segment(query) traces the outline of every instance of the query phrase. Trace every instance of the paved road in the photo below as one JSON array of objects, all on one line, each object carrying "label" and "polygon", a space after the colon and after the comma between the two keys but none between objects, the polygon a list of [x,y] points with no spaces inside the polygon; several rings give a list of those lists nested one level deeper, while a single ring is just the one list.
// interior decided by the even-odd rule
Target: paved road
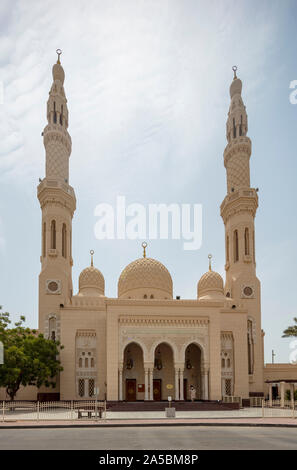
[{"label": "paved road", "polygon": [[0,450],[7,449],[11,450],[22,449],[35,450],[40,449],[75,450],[99,450],[103,449],[110,450],[118,449],[122,450],[135,449],[143,450],[174,449],[212,450],[227,449],[297,449],[297,428],[217,427],[186,427],[164,427],[126,428],[108,428],[102,429],[98,428],[46,429],[0,429]]}]

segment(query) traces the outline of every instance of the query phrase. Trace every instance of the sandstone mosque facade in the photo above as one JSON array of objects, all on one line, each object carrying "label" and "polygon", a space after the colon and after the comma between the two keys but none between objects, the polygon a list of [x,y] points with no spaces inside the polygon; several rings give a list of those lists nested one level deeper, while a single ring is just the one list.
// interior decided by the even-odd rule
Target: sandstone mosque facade
[{"label": "sandstone mosque facade", "polygon": [[[142,257],[131,262],[122,272],[118,281],[118,298],[105,297],[105,282],[102,273],[94,266],[92,253],[91,265],[82,271],[79,277],[79,292],[74,294],[72,280],[72,220],[76,207],[75,193],[69,182],[69,159],[71,152],[71,138],[68,132],[68,112],[64,86],[64,71],[59,59],[53,67],[53,81],[47,104],[47,124],[42,134],[46,153],[46,173],[37,190],[42,216],[41,272],[39,278],[39,330],[48,338],[60,341],[64,348],[59,356],[63,367],[55,390],[42,388],[41,392],[49,394],[62,400],[72,400],[92,398],[98,386],[100,399],[115,400],[165,400],[170,396],[175,400],[189,400],[189,386],[194,385],[199,400],[219,400],[224,396],[250,397],[264,394],[264,335],[261,325],[261,286],[256,274],[255,228],[254,222],[258,205],[258,191],[250,185],[251,139],[247,136],[248,126],[246,109],[241,96],[242,84],[235,71],[230,88],[231,101],[226,126],[227,144],[223,154],[227,180],[227,192],[220,209],[225,228],[226,280],[213,270],[210,259],[208,271],[200,278],[197,287],[197,299],[184,300],[173,297],[173,283],[170,273],[161,262],[147,256],[145,249]],[[17,398],[36,398],[37,389],[28,388],[19,392]]]}]

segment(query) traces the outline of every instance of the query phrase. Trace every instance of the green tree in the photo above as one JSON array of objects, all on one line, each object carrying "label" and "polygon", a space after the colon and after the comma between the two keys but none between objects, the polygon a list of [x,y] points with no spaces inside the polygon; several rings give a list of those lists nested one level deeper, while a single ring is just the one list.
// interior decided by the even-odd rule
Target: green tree
[{"label": "green tree", "polygon": [[285,330],[283,331],[284,335],[283,333],[282,337],[297,337],[297,316],[296,318],[295,316],[294,321],[296,324],[292,326],[290,326]]},{"label": "green tree", "polygon": [[59,351],[63,348],[58,341],[49,340],[44,338],[43,334],[39,334],[36,330],[24,327],[25,317],[21,316],[20,321],[15,323],[13,328],[8,328],[11,323],[8,312],[2,312],[2,307],[0,307],[0,339],[4,346],[4,364],[0,366],[0,387],[4,387],[11,400],[14,400],[16,394],[21,386],[35,385],[39,388],[43,385],[47,387],[55,387],[57,374],[63,369],[58,358]]}]

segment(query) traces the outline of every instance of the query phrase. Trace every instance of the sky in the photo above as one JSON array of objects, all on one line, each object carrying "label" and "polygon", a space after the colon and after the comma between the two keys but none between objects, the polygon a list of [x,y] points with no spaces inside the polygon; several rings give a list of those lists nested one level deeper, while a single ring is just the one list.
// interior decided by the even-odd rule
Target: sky
[{"label": "sky", "polygon": [[291,340],[281,338],[282,333],[297,314],[296,300],[297,268],[296,230],[297,174],[296,151],[297,106],[290,103],[290,83],[297,78],[296,51],[297,1],[213,0],[120,0],[72,1],[2,0],[0,6],[0,109],[0,303],[16,319],[23,313],[29,326],[38,327],[38,277],[40,270],[41,232],[41,212],[36,195],[38,179],[45,177],[45,154],[41,134],[46,124],[46,103],[52,80],[51,69],[56,60],[56,48],[63,49],[61,60],[66,76],[64,85],[69,107],[69,130],[72,140],[72,153],[70,159],[70,183],[76,191],[77,208],[73,221],[73,286],[77,293],[79,272],[90,264],[90,248],[95,250],[94,261],[105,277],[106,296],[117,296],[117,280],[125,265],[142,255],[141,240],[96,240],[94,229],[97,220],[93,212],[99,203],[115,204],[118,196],[125,196],[127,203],[201,204],[203,209],[201,249],[194,251],[183,250],[183,240],[148,240],[147,255],[163,262],[172,275],[175,295],[185,298],[196,298],[198,280],[208,268],[208,252],[213,254],[213,269],[224,275],[224,227],[219,208],[226,194],[226,177],[222,154],[226,145],[225,126],[230,101],[229,87],[233,77],[232,66],[236,65],[243,84],[242,96],[247,109],[249,124],[248,136],[252,139],[251,186],[259,188],[259,207],[256,218],[256,244],[257,274],[262,284],[262,327],[265,332],[265,362],[271,362],[271,350],[276,353],[275,362],[289,362]]}]

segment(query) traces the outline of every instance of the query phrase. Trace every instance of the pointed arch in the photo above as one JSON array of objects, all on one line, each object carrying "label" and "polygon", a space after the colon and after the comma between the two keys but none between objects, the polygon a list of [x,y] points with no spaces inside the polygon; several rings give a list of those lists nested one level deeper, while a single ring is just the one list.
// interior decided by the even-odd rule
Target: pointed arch
[{"label": "pointed arch", "polygon": [[62,230],[62,255],[65,259],[67,256],[67,234],[66,225],[67,224],[63,223]]},{"label": "pointed arch", "polygon": [[51,222],[51,249],[56,249],[56,222],[57,221],[53,220]]},{"label": "pointed arch", "polygon": [[244,237],[245,245],[245,255],[249,255],[250,253],[250,247],[249,234],[249,230],[246,226],[245,231]]},{"label": "pointed arch", "polygon": [[238,234],[238,230],[235,230],[233,235],[233,239],[234,257],[234,262],[237,262],[239,259],[239,245]]}]

